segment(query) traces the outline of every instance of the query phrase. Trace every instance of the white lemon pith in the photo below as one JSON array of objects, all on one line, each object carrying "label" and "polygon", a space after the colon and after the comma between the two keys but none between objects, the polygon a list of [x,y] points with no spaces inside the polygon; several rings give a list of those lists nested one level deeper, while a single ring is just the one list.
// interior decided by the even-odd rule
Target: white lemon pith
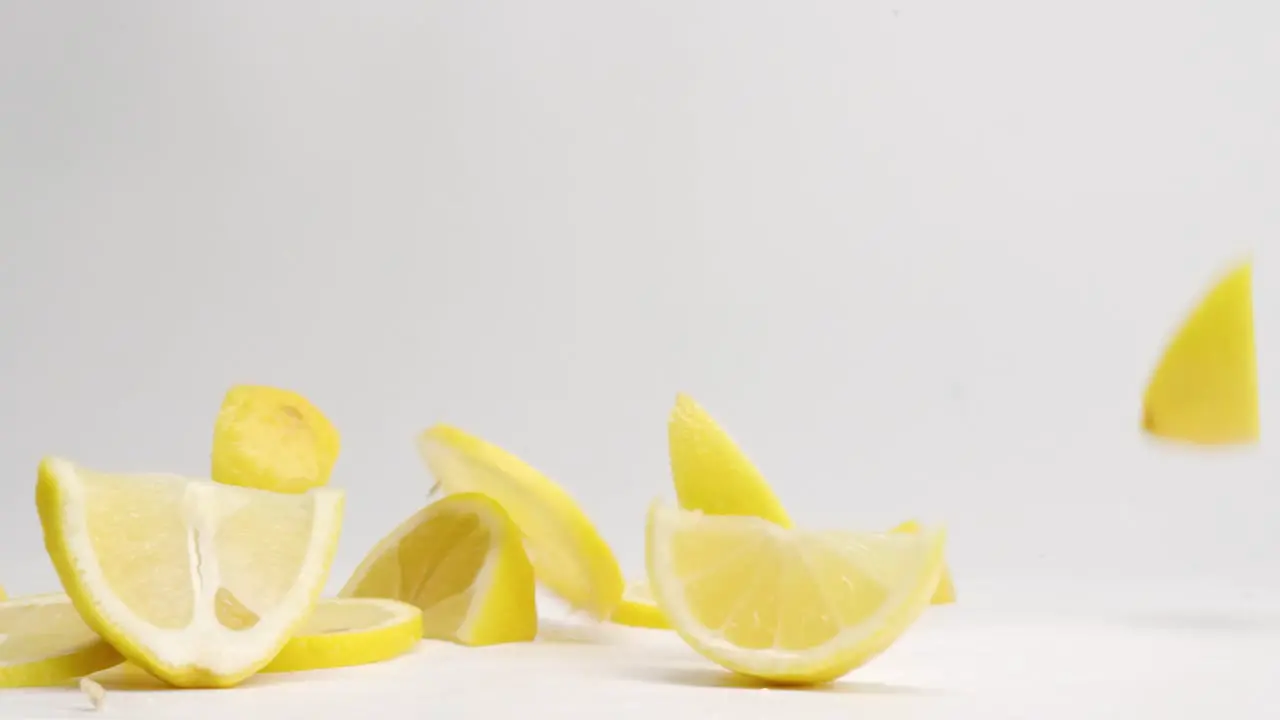
[{"label": "white lemon pith", "polygon": [[473,492],[444,497],[410,517],[383,539],[366,556],[342,590],[341,597],[388,598],[410,603],[422,610],[421,636],[475,646],[534,640],[537,632],[536,586],[533,568],[524,552],[521,533],[500,505],[486,496]]},{"label": "white lemon pith", "polygon": [[219,687],[235,685],[267,664],[308,617],[326,580],[340,530],[344,495],[337,490],[317,490],[302,494],[281,494],[165,475],[103,474],[51,457],[40,464],[36,501],[48,550],[66,592],[87,624],[130,660],[165,682],[178,686]]},{"label": "white lemon pith", "polygon": [[120,664],[125,660],[120,654],[87,626],[76,611],[68,596],[58,593],[0,601],[0,687],[23,687],[55,685]]},{"label": "white lemon pith", "polygon": [[646,556],[650,581],[657,603],[680,636],[702,655],[735,672],[776,683],[820,683],[838,678],[888,648],[927,608],[943,571],[944,532],[926,529],[916,533],[857,533],[792,531],[756,517],[707,515],[655,503],[648,516]]},{"label": "white lemon pith", "polygon": [[452,427],[437,426],[422,433],[418,439],[419,452],[439,485],[446,493],[478,492],[492,498],[500,504],[526,538],[526,546],[538,580],[571,605],[599,619],[606,619],[622,598],[624,586],[621,570],[612,552],[582,509],[564,489],[516,457],[493,445]]},{"label": "white lemon pith", "polygon": [[308,619],[262,672],[291,672],[369,664],[394,658],[413,648],[422,639],[422,611],[415,606],[394,600],[370,598],[330,598],[319,601]]}]

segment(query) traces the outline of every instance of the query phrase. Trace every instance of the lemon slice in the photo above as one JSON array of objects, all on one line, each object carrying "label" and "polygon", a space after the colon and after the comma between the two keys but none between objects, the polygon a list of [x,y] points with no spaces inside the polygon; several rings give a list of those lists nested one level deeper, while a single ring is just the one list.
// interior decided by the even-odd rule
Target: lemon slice
[{"label": "lemon slice", "polygon": [[299,495],[274,493],[164,475],[99,474],[61,459],[43,460],[37,485],[37,504],[48,551],[66,591],[85,622],[131,661],[173,686],[231,687],[267,664],[309,615],[326,580],[340,530],[343,502],[341,491],[322,489]]},{"label": "lemon slice", "polygon": [[[678,394],[668,423],[669,451],[674,482],[680,506],[687,510],[695,510],[714,515],[752,516],[767,520],[785,528],[793,527],[792,521],[764,477],[729,436],[705,410],[686,394]],[[939,605],[955,603],[956,595],[950,571],[946,569],[931,604]],[[898,532],[915,532],[920,528],[913,522],[907,521],[893,531]],[[631,607],[625,613],[628,618],[636,611],[644,612],[643,608]]]},{"label": "lemon slice", "polygon": [[1144,396],[1143,429],[1155,437],[1207,445],[1243,444],[1257,442],[1259,435],[1259,412],[1257,366],[1253,317],[1252,264],[1245,261],[1220,279],[1189,316],[1168,346],[1150,380]]},{"label": "lemon slice", "polygon": [[0,687],[24,687],[57,685],[122,663],[124,658],[85,624],[66,595],[57,593],[0,601]]},{"label": "lemon slice", "polygon": [[310,402],[295,392],[270,387],[241,385],[234,387],[226,394],[215,424],[212,455],[212,478],[219,483],[284,492],[298,493],[327,483],[340,450],[340,436],[328,419]]},{"label": "lemon slice", "polygon": [[341,597],[388,598],[410,603],[422,609],[422,636],[474,646],[533,640],[537,632],[536,586],[533,569],[523,549],[521,533],[500,505],[484,495],[464,493],[441,498],[403,522],[369,552],[340,593]]},{"label": "lemon slice", "polygon": [[447,493],[478,492],[497,500],[526,537],[526,546],[538,580],[574,607],[600,619],[606,619],[621,599],[624,588],[622,573],[613,553],[581,508],[565,490],[517,458],[497,447],[452,427],[437,426],[422,433],[418,439],[419,451],[438,484]]},{"label": "lemon slice", "polygon": [[627,626],[654,629],[670,629],[670,624],[654,600],[647,582],[638,582],[628,586],[623,595],[622,600],[612,613],[609,619],[615,623]]},{"label": "lemon slice", "polygon": [[413,605],[389,599],[365,598],[327,598],[319,601],[309,618],[262,672],[291,672],[369,664],[394,658],[413,648],[423,638],[422,611]]},{"label": "lemon slice", "polygon": [[787,528],[792,526],[791,520],[777,497],[762,475],[731,438],[701,406],[686,394],[678,394],[668,422],[669,457],[677,496],[681,507],[711,514],[756,516]]},{"label": "lemon slice", "polygon": [[654,504],[648,516],[646,556],[650,581],[658,604],[681,637],[703,656],[735,672],[776,683],[819,683],[836,679],[889,647],[926,608],[942,574],[944,534],[940,529],[909,533],[854,533],[789,530],[755,517],[710,515]]}]

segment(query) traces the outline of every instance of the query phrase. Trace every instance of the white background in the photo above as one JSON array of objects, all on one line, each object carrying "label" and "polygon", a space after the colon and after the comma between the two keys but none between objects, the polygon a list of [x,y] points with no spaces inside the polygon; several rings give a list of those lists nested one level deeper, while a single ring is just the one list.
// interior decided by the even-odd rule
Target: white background
[{"label": "white background", "polygon": [[283,385],[310,396],[341,429],[344,444],[333,482],[349,491],[345,532],[330,587],[336,589],[370,545],[422,502],[431,483],[411,444],[432,423],[451,422],[505,446],[562,483],[582,502],[633,577],[641,572],[643,512],[653,496],[671,496],[664,422],[676,390],[691,392],[742,443],[802,525],[882,529],[910,516],[947,523],[962,608],[1004,613],[1188,614],[1262,609],[1277,590],[1280,499],[1269,451],[1198,452],[1156,444],[1138,433],[1141,391],[1164,342],[1196,298],[1234,259],[1256,252],[1262,344],[1280,295],[1266,260],[1280,221],[1278,9],[1261,2],[909,0],[596,3],[588,0],[220,3],[0,1],[0,489],[0,581],[16,594],[56,589],[31,497],[39,457],[56,453],[102,469],[208,473],[212,421],[226,387],[243,382]]}]

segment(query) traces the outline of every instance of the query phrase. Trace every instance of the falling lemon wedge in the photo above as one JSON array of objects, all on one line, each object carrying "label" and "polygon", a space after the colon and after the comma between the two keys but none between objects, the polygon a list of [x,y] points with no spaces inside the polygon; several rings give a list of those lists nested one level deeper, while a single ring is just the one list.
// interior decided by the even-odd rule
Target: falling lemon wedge
[{"label": "falling lemon wedge", "polygon": [[1146,390],[1143,405],[1143,429],[1155,437],[1206,445],[1228,445],[1254,443],[1259,437],[1258,383],[1253,311],[1252,264],[1244,261],[1232,269],[1213,286],[1187,318],[1164,352]]}]

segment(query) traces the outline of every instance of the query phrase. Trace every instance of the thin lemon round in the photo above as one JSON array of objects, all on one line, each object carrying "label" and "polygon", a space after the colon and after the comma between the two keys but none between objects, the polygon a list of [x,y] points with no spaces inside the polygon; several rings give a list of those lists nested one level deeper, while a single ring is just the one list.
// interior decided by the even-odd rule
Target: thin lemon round
[{"label": "thin lemon round", "polygon": [[1227,445],[1250,444],[1258,441],[1260,430],[1257,361],[1253,312],[1252,264],[1244,261],[1222,277],[1192,311],[1165,350],[1150,380],[1143,399],[1143,429],[1150,435],[1164,439],[1204,445]]},{"label": "thin lemon round", "polygon": [[421,636],[475,646],[534,640],[537,633],[536,585],[532,566],[524,551],[521,533],[500,505],[488,497],[473,492],[444,497],[413,515],[380,541],[364,558],[340,593],[343,598],[387,598],[409,603],[421,609]]},{"label": "thin lemon round", "polygon": [[308,617],[327,578],[341,526],[343,499],[341,491],[322,489],[298,495],[281,494],[159,474],[133,475],[98,473],[52,457],[40,465],[36,496],[46,547],[68,596],[87,624],[131,661],[171,685],[191,687],[225,687],[237,684],[267,664]]},{"label": "thin lemon round", "polygon": [[626,626],[651,629],[670,629],[670,624],[654,600],[647,582],[638,582],[628,586],[619,605],[615,608],[610,617],[611,622]]},{"label": "thin lemon round", "polygon": [[78,614],[69,597],[62,592],[0,601],[0,687],[27,687],[60,685],[70,680],[123,663],[124,657],[88,627]]},{"label": "thin lemon round", "polygon": [[212,479],[219,483],[284,492],[297,493],[327,484],[340,450],[340,436],[336,429],[319,409],[298,393],[273,387],[242,385],[231,388],[226,394],[215,423],[212,456]]},{"label": "thin lemon round", "polygon": [[624,580],[615,556],[582,509],[565,490],[516,457],[489,443],[449,426],[435,426],[418,437],[419,451],[438,484],[446,493],[477,492],[493,498],[502,506],[525,536],[527,549],[538,580],[574,607],[598,619],[606,619],[621,599],[624,589]]},{"label": "thin lemon round", "polygon": [[361,665],[384,661],[400,656],[414,647],[422,638],[422,611],[415,606],[394,600],[373,598],[329,598],[320,600],[307,620],[281,651],[261,672],[293,672]]},{"label": "thin lemon round", "polygon": [[898,639],[926,608],[942,574],[945,532],[927,529],[916,533],[860,533],[792,531],[755,517],[707,515],[655,503],[648,514],[646,556],[650,581],[657,603],[680,636],[702,655],[732,671],[772,683],[808,684],[832,681],[873,658]]}]

